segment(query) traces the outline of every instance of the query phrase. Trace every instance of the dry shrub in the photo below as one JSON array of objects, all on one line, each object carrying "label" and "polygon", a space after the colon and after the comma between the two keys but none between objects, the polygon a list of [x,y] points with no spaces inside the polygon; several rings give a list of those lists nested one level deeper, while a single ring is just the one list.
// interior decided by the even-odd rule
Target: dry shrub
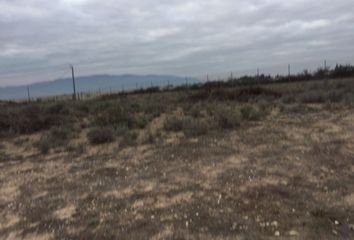
[{"label": "dry shrub", "polygon": [[212,113],[216,121],[217,125],[220,129],[230,129],[238,127],[241,125],[241,116],[240,112],[236,109],[229,108],[222,106],[217,107],[219,108],[214,109]]},{"label": "dry shrub", "polygon": [[35,143],[35,146],[39,149],[41,153],[45,154],[49,152],[50,149],[55,148],[61,147],[67,145],[70,140],[74,135],[74,130],[72,127],[68,126],[56,126],[54,127],[53,127],[47,132],[43,134],[42,135],[38,142]]},{"label": "dry shrub", "polygon": [[245,104],[240,107],[240,111],[244,120],[255,121],[260,120],[262,116],[262,112],[259,109],[259,108],[253,105],[249,104]]},{"label": "dry shrub", "polygon": [[174,116],[167,118],[164,124],[164,129],[167,131],[172,131],[176,132],[183,131],[187,137],[194,137],[206,134],[210,128],[208,121],[204,119],[200,119],[189,116],[182,116],[180,117]]},{"label": "dry shrub", "polygon": [[108,127],[97,127],[99,128],[94,128],[89,131],[87,135],[87,137],[90,143],[94,145],[102,144],[112,142],[114,141],[114,131],[112,128]]}]

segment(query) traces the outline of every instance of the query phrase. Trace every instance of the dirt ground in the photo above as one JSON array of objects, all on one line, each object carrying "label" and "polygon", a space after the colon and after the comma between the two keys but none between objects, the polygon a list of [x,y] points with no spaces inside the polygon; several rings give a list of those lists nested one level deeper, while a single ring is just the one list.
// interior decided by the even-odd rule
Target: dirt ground
[{"label": "dirt ground", "polygon": [[246,126],[230,132],[221,132],[190,139],[176,136],[162,143],[121,148],[115,143],[92,147],[87,146],[83,153],[60,151],[43,156],[30,144],[37,135],[30,135],[2,143],[0,150],[0,239],[194,239],[354,239],[354,110],[339,110],[333,111],[319,110],[303,114],[290,113],[284,114],[275,111],[264,121],[250,123]]}]

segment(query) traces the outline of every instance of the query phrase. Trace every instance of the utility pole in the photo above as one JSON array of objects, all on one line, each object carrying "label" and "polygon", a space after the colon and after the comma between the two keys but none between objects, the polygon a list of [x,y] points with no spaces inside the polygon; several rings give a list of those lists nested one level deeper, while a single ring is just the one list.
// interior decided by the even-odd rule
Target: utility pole
[{"label": "utility pole", "polygon": [[259,78],[259,68],[257,68],[257,78]]},{"label": "utility pole", "polygon": [[233,72],[231,72],[230,77],[231,80],[233,80]]},{"label": "utility pole", "polygon": [[209,74],[207,72],[207,82],[209,82]]},{"label": "utility pole", "polygon": [[327,68],[327,63],[325,59],[324,61],[324,69],[326,72]]},{"label": "utility pole", "polygon": [[31,102],[30,94],[30,90],[28,85],[27,88],[28,103],[29,102]]},{"label": "utility pole", "polygon": [[290,81],[291,70],[291,67],[289,63],[288,66],[288,77]]},{"label": "utility pole", "polygon": [[75,102],[76,98],[76,90],[75,79],[74,68],[72,64],[71,66],[72,74],[73,88],[73,99]]}]

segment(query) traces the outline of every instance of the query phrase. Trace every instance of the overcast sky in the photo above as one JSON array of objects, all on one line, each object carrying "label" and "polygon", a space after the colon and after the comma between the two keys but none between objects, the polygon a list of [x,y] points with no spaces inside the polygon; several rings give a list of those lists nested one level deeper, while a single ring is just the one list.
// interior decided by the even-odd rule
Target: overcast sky
[{"label": "overcast sky", "polygon": [[128,73],[139,74],[151,73],[196,76],[200,77],[208,73],[215,75],[233,71],[237,75],[254,73],[258,66],[263,73],[285,73],[289,62],[293,71],[299,71],[305,68],[314,69],[322,64],[325,58],[332,67],[336,63],[354,63],[354,0],[189,0],[9,0],[0,0],[0,86],[17,85],[69,76],[69,64],[74,64],[78,75],[87,75],[99,73],[118,74]]}]

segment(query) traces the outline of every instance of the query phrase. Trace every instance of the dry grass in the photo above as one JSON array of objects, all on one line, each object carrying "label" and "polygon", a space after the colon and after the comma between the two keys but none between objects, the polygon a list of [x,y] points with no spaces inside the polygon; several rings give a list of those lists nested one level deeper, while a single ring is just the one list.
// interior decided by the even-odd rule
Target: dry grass
[{"label": "dry grass", "polygon": [[[324,102],[307,103],[298,99],[311,85],[280,85],[265,86],[272,89],[256,96],[252,90],[247,102],[235,99],[218,97],[213,99],[205,98],[190,107],[190,99],[199,95],[171,92],[92,101],[68,108],[68,119],[75,127],[66,132],[64,125],[41,129],[25,135],[19,132],[11,135],[4,134],[0,148],[0,239],[278,239],[354,239],[353,223],[354,165],[354,108],[346,98],[353,93],[347,92],[343,99],[332,98],[331,107]],[[91,128],[110,127],[109,137],[113,137],[115,141],[100,141],[101,145],[90,145]],[[40,141],[51,143],[48,154],[42,155],[34,143]],[[45,114],[57,114],[67,107],[51,106]],[[281,92],[282,98],[265,96],[264,93]],[[162,98],[169,107],[153,106],[154,101],[160,103]],[[327,84],[317,83],[316,89],[330,89]],[[135,124],[139,116],[147,120],[143,125]],[[106,110],[117,106],[123,109],[127,116],[120,111]],[[104,117],[104,124],[98,123],[95,116]],[[293,101],[284,101],[283,96],[291,96]]]}]

